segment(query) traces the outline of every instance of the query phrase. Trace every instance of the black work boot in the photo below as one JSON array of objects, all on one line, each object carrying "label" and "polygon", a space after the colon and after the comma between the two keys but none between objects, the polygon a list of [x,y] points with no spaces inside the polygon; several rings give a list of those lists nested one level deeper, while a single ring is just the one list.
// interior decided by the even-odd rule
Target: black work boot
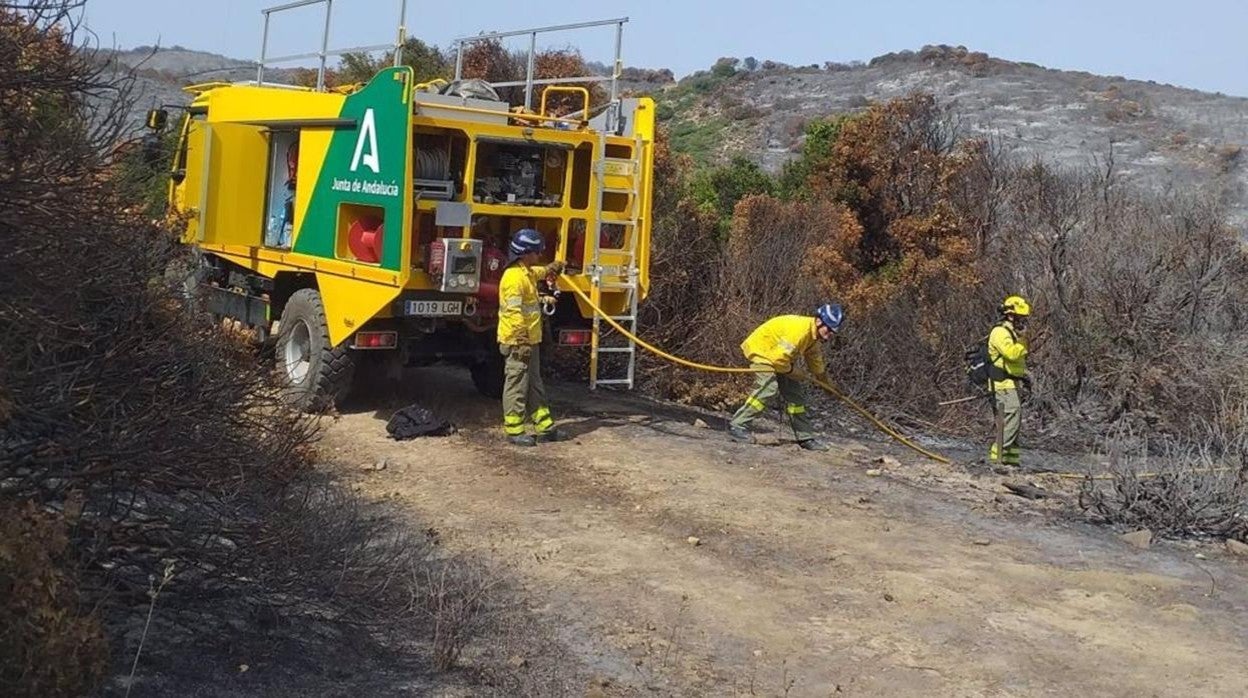
[{"label": "black work boot", "polygon": [[730,425],[728,432],[731,440],[739,443],[752,444],[756,443],[755,437],[745,428]]},{"label": "black work boot", "polygon": [[552,427],[551,429],[536,434],[535,439],[536,443],[551,443],[564,440],[563,434],[559,431],[557,427]]},{"label": "black work boot", "polygon": [[799,447],[805,450],[825,452],[830,450],[830,445],[818,438],[809,438],[798,442]]},{"label": "black work boot", "polygon": [[518,446],[531,447],[536,446],[536,441],[533,436],[526,434],[519,434],[517,435],[509,436],[507,440],[510,444]]}]

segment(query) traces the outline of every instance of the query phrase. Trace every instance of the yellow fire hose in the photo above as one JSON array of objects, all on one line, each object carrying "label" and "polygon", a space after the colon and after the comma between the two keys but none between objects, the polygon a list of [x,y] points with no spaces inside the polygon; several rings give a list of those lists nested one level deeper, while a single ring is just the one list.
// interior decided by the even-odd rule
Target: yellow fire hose
[{"label": "yellow fire hose", "polygon": [[[652,353],[671,362],[698,370],[721,373],[751,373],[764,372],[748,367],[730,367],[710,365],[691,361],[671,354],[652,345],[629,331],[613,319],[592,301],[583,291],[573,284],[569,283],[571,290],[608,324],[623,335]],[[831,385],[808,376],[810,381],[860,414],[883,432],[909,448],[931,459],[944,464],[951,464],[950,459],[919,446],[892,428]]]}]

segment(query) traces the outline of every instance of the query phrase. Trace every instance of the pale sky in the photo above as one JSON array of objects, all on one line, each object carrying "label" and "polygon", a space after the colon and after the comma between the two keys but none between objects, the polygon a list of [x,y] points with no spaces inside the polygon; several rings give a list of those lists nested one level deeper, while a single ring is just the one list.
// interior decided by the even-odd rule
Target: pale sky
[{"label": "pale sky", "polygon": [[[798,65],[834,61],[867,60],[883,53],[935,44],[961,45],[999,57],[1059,68],[1148,80],[1248,97],[1248,0],[828,0],[821,2],[790,0],[716,0],[710,3],[676,0],[617,0],[601,3],[408,0],[408,33],[445,48],[455,36],[627,16],[623,52],[626,65],[671,68],[678,77],[710,66],[719,56],[753,57]],[[259,54],[262,9],[286,0],[88,0],[86,22],[105,46],[178,45],[251,60]],[[399,0],[335,0],[330,48],[392,42],[397,21]],[[303,8],[274,16],[271,53],[309,53],[319,48],[323,9]],[[614,32],[602,29],[541,39],[541,46],[576,45],[589,60],[609,61]]]}]

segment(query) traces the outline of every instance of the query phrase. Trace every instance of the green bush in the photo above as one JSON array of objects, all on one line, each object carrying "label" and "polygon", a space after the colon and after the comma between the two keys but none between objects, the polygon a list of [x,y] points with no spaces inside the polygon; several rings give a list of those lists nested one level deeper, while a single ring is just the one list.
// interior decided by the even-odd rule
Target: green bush
[{"label": "green bush", "polygon": [[772,178],[755,163],[741,156],[735,156],[729,164],[701,170],[693,177],[692,196],[696,203],[716,216],[721,233],[726,234],[731,223],[734,208],[740,200],[749,195],[774,193],[776,186]]},{"label": "green bush", "polygon": [[798,158],[786,164],[779,177],[778,188],[784,198],[796,198],[808,195],[810,178],[816,169],[827,162],[831,154],[831,150],[846,122],[854,117],[845,115],[811,121],[805,126],[802,150]]}]

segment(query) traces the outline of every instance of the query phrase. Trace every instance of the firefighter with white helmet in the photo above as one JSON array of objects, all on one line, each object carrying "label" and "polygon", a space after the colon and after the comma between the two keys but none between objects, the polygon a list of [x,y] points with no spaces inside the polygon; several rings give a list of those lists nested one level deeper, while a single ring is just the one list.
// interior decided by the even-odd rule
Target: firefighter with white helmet
[{"label": "firefighter with white helmet", "polygon": [[729,435],[735,441],[751,444],[755,441],[747,426],[766,409],[768,403],[778,395],[785,401],[785,410],[799,446],[807,450],[826,451],[830,447],[816,436],[806,412],[804,386],[791,376],[794,361],[801,357],[814,380],[827,382],[826,368],[820,345],[839,330],[844,320],[844,312],[840,304],[830,303],[817,308],[814,316],[796,315],[777,316],[767,321],[754,330],[741,345],[742,352],[756,370],[755,387],[730,422]]}]

